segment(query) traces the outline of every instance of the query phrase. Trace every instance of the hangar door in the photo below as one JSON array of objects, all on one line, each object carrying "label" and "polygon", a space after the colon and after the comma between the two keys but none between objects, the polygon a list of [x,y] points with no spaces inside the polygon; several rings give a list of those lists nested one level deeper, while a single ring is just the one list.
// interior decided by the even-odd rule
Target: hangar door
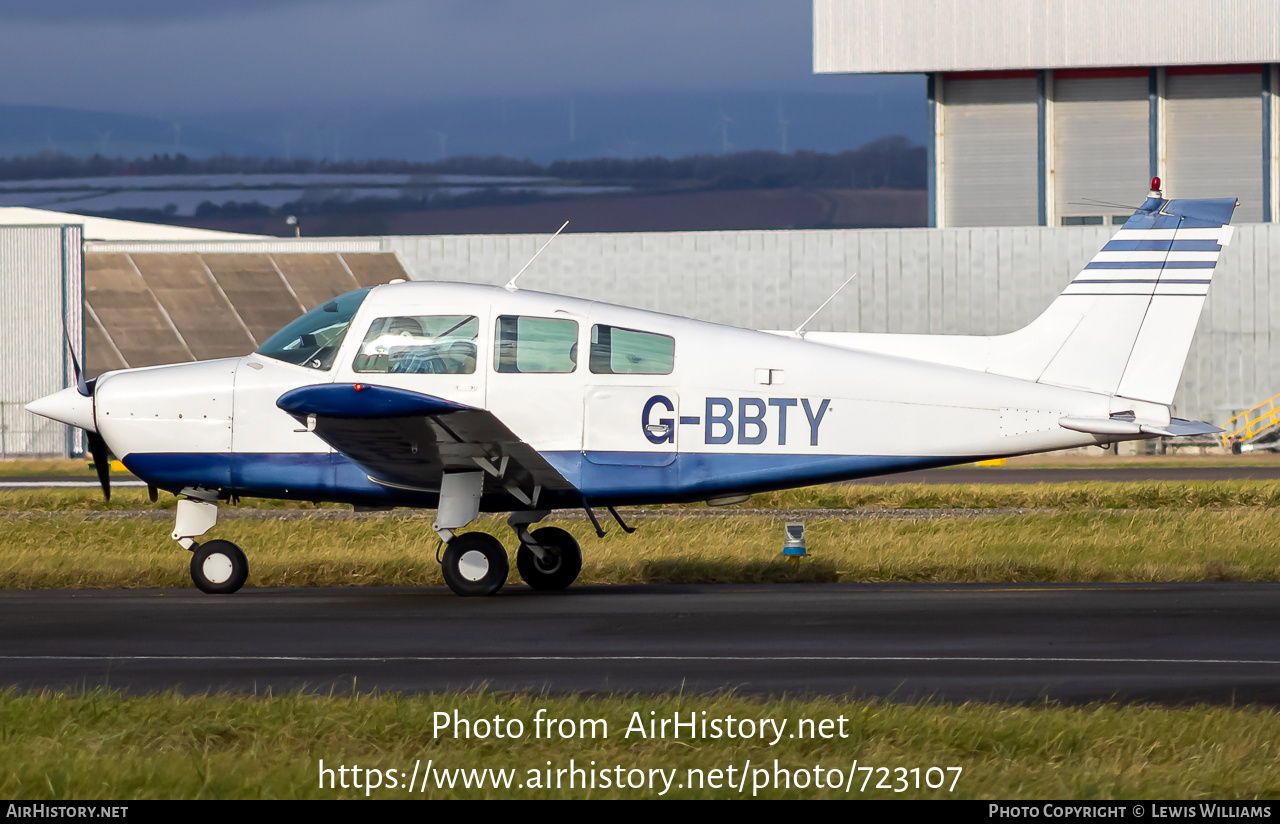
[{"label": "hangar door", "polygon": [[1262,79],[1260,70],[1231,74],[1185,74],[1171,68],[1166,79],[1166,193],[1172,197],[1193,198],[1235,196],[1241,203],[1233,218],[1234,222],[1259,222],[1263,218],[1262,187],[1263,165]]},{"label": "hangar door", "polygon": [[943,225],[951,226],[1038,225],[1038,89],[1034,72],[1025,77],[957,79],[953,74],[943,78]]},{"label": "hangar door", "polygon": [[1131,211],[1083,203],[1087,199],[1122,204],[1139,204],[1144,199],[1149,179],[1149,76],[1147,70],[1140,70],[1131,76],[1073,76],[1066,72],[1056,72],[1053,83],[1053,174],[1056,223],[1102,222],[1110,224],[1118,213],[1126,220]]}]

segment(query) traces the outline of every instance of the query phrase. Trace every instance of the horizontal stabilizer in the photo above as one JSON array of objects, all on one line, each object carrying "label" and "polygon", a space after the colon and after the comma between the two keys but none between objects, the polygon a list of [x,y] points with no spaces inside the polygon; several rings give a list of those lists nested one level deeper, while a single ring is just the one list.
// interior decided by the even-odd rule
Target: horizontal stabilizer
[{"label": "horizontal stabilizer", "polygon": [[1192,421],[1183,419],[1173,418],[1168,426],[1163,428],[1168,431],[1162,433],[1172,437],[1179,437],[1217,434],[1224,430],[1209,423],[1200,421]]},{"label": "horizontal stabilizer", "polygon": [[1214,434],[1222,431],[1211,424],[1174,418],[1166,425],[1145,424],[1128,415],[1105,418],[1064,417],[1059,420],[1059,425],[1066,429],[1097,435],[1126,436],[1153,435],[1168,437],[1179,437]]}]

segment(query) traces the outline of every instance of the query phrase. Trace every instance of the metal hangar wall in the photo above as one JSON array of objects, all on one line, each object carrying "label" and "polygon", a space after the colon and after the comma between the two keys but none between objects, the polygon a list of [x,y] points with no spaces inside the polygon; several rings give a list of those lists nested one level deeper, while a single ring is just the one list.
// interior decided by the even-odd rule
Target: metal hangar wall
[{"label": "metal hangar wall", "polygon": [[928,78],[932,132],[930,144],[930,222],[932,226],[1104,225],[1127,216],[1125,206],[1140,201],[1147,178],[1159,176],[1172,197],[1237,196],[1236,223],[1280,221],[1275,93],[1280,87],[1280,6],[1269,0],[1225,0],[1213,3],[1172,0],[1158,4],[1094,0],[814,0],[814,71],[832,73],[926,73]]}]

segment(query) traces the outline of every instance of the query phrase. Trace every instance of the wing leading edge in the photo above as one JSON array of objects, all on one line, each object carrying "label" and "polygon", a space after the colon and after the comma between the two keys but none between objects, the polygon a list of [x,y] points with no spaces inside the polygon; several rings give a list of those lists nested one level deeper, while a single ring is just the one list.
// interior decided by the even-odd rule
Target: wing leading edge
[{"label": "wing leading edge", "polygon": [[489,412],[425,394],[383,386],[347,383],[309,386],[292,390],[280,396],[276,405],[369,474],[369,479],[382,486],[412,491],[439,492],[444,473],[485,471],[484,494],[509,497],[509,509],[535,508],[543,492],[577,491],[575,487],[538,453]]}]

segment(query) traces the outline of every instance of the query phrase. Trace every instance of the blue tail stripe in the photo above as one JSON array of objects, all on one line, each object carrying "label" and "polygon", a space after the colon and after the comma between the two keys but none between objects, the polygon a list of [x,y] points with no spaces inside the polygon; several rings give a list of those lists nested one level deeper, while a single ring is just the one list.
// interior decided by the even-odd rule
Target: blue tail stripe
[{"label": "blue tail stripe", "polygon": [[1162,263],[1153,261],[1095,261],[1087,264],[1086,269],[1143,269],[1155,272],[1170,269],[1213,269],[1217,263],[1213,261],[1171,261]]},{"label": "blue tail stripe", "polygon": [[1154,251],[1158,252],[1175,251],[1203,251],[1216,252],[1221,250],[1220,244],[1213,240],[1157,240],[1153,241],[1131,240],[1111,240],[1103,247],[1103,251]]},{"label": "blue tail stripe", "polygon": [[1131,284],[1135,283],[1154,284],[1158,283],[1167,284],[1211,284],[1211,279],[1184,279],[1150,278],[1141,279],[1137,278],[1129,279],[1089,279],[1077,278],[1071,284],[1089,284],[1126,283]]}]

